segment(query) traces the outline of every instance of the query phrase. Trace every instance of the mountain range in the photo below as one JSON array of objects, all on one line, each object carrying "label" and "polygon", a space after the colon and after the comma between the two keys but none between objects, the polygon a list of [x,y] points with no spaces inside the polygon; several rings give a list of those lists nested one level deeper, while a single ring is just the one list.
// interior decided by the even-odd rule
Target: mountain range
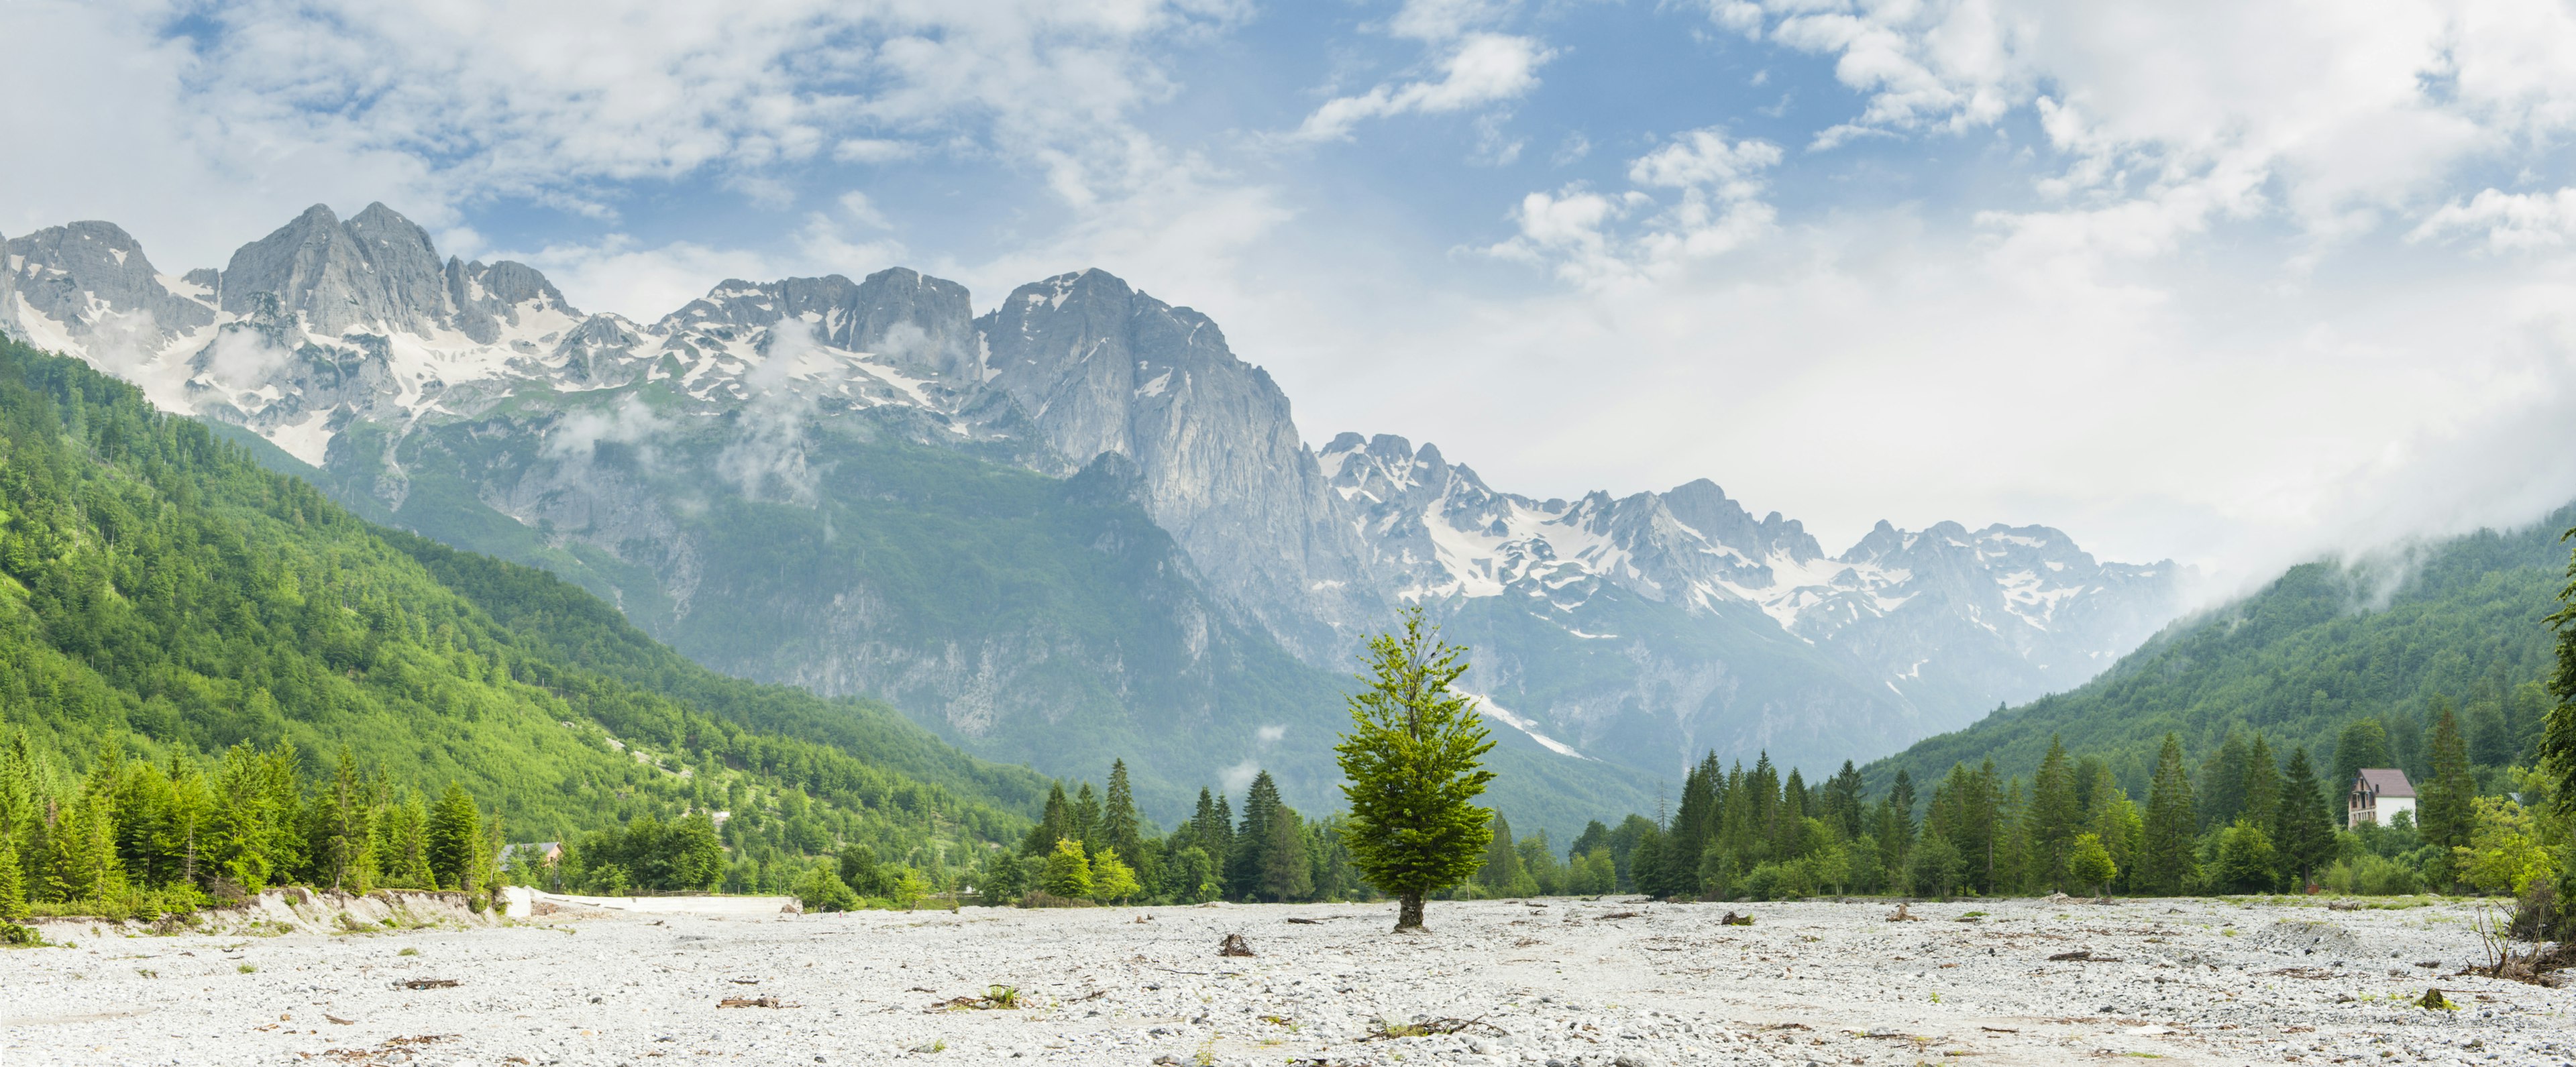
[{"label": "mountain range", "polygon": [[1123,755],[1149,812],[1171,819],[1201,783],[1233,785],[1268,766],[1294,804],[1334,807],[1329,750],[1358,645],[1405,604],[1423,604],[1474,657],[1465,685],[1503,728],[1497,801],[1513,818],[1561,832],[1605,811],[1650,809],[1653,794],[1702,751],[1822,769],[1964,725],[1992,707],[2078,686],[2146,639],[2181,608],[2178,567],[2098,562],[2060,531],[2033,526],[1878,528],[1838,555],[1776,511],[1759,518],[1706,479],[1662,491],[1541,500],[1499,491],[1428,443],[1347,433],[1310,447],[1275,380],[1234,353],[1216,322],[1093,269],[1023,284],[978,314],[965,287],[899,267],[848,277],[728,282],[652,323],[578,311],[533,267],[440,257],[428,232],[379,203],[345,220],[319,205],[213,267],[167,275],[116,225],[83,221],[5,240],[0,331],[131,380],[157,405],[215,425],[364,515],[457,546],[548,569],[612,601],[641,629],[718,671],[835,695],[874,694],[979,756],[1091,777]]}]

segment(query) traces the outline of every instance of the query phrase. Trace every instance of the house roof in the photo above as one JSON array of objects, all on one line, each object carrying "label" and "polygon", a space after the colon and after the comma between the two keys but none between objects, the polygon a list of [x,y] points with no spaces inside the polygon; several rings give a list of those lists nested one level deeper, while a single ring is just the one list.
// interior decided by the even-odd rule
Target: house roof
[{"label": "house roof", "polygon": [[2362,768],[2357,771],[2356,789],[2367,789],[2379,797],[2390,798],[2413,798],[2417,795],[2414,788],[2402,770],[2391,768]]}]

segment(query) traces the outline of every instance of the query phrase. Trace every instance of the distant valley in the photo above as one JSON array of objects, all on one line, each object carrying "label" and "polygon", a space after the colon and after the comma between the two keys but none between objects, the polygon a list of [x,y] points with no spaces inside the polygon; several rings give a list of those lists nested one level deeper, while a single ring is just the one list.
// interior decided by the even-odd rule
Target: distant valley
[{"label": "distant valley", "polygon": [[1231,786],[1266,766],[1295,804],[1335,807],[1330,750],[1355,645],[1405,603],[1424,603],[1477,658],[1470,683],[1505,737],[1495,803],[1521,823],[1561,834],[1610,811],[1646,811],[1700,752],[1825,769],[1963,726],[1995,707],[2077,687],[2144,641],[2181,609],[2178,568],[2097,561],[2060,531],[2034,526],[1879,528],[1837,555],[1778,512],[1757,516],[1705,479],[1660,492],[1542,501],[1496,489],[1428,443],[1347,433],[1310,448],[1271,376],[1236,356],[1216,322],[1093,270],[1023,284],[978,313],[963,286],[900,268],[847,277],[728,282],[653,323],[582,313],[531,267],[442,258],[420,226],[379,204],[345,220],[319,205],[213,268],[166,274],[116,225],[86,221],[7,239],[0,331],[134,381],[156,405],[219,425],[360,513],[457,546],[548,569],[614,602],[645,631],[716,670],[835,695],[874,694],[979,756],[1087,777],[1126,757],[1148,812],[1170,821],[1203,783]]}]

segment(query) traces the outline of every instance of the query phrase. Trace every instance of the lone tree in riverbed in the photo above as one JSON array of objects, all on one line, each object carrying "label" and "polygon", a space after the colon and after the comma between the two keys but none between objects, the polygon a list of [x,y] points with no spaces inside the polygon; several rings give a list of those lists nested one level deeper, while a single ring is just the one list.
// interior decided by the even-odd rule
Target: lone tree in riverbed
[{"label": "lone tree in riverbed", "polygon": [[1373,886],[1401,900],[1397,931],[1423,928],[1423,897],[1472,876],[1481,866],[1491,837],[1490,812],[1471,803],[1494,777],[1479,759],[1494,746],[1471,701],[1450,687],[1468,668],[1463,649],[1443,643],[1418,607],[1405,610],[1401,632],[1381,634],[1371,640],[1367,655],[1371,672],[1359,678],[1368,687],[1349,699],[1354,725],[1336,748],[1352,815],[1344,837],[1356,866]]}]

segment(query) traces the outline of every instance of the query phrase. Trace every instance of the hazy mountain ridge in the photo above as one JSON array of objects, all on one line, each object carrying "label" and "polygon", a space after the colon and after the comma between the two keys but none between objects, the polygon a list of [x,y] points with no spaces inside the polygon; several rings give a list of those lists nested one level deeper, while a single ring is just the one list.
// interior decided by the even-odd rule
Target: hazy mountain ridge
[{"label": "hazy mountain ridge", "polygon": [[[904,269],[763,283],[733,280],[651,324],[578,312],[531,267],[440,260],[426,233],[379,204],[343,223],[319,206],[210,271],[163,276],[115,226],[86,222],[9,240],[0,287],[0,330],[77,355],[138,383],[162,407],[244,426],[424,533],[557,570],[610,598],[654,634],[721,668],[841,693],[877,691],[964,741],[1013,733],[1041,765],[1093,716],[1072,692],[1141,693],[1143,663],[1175,671],[1243,640],[1277,644],[1329,677],[1343,674],[1355,642],[1403,602],[1429,603],[1479,650],[1475,684],[1534,742],[1664,774],[1701,747],[1807,763],[1897,747],[2005,702],[2075,685],[2153,631],[2176,606],[2173,567],[2100,564],[2048,528],[1877,530],[1838,558],[1777,512],[1759,520],[1705,479],[1664,492],[1544,502],[1495,491],[1430,447],[1345,434],[1319,451],[1304,446],[1278,384],[1234,355],[1214,322],[1093,270],[1026,284],[977,317],[964,287]],[[886,477],[981,477],[919,458],[915,445],[1066,478],[1104,452],[1120,455],[1119,490],[1176,546],[1167,591],[1099,586],[1090,595],[1151,606],[1153,650],[1092,649],[1032,594],[1002,630],[890,637],[934,592],[887,600],[863,566],[773,572],[842,582],[773,585],[765,609],[812,622],[814,632],[751,655],[738,649],[744,620],[707,597],[721,552],[773,569],[831,545]],[[975,692],[1018,683],[991,663],[1088,664],[1014,712],[976,712]],[[806,510],[795,536],[754,542],[704,518],[741,505]],[[1049,558],[1081,549],[1055,520],[1024,511],[1021,549]],[[1203,698],[1155,700],[1153,713],[1262,716]],[[1263,756],[1257,742],[1195,757],[1212,768]],[[879,523],[886,545],[925,535]]]}]

